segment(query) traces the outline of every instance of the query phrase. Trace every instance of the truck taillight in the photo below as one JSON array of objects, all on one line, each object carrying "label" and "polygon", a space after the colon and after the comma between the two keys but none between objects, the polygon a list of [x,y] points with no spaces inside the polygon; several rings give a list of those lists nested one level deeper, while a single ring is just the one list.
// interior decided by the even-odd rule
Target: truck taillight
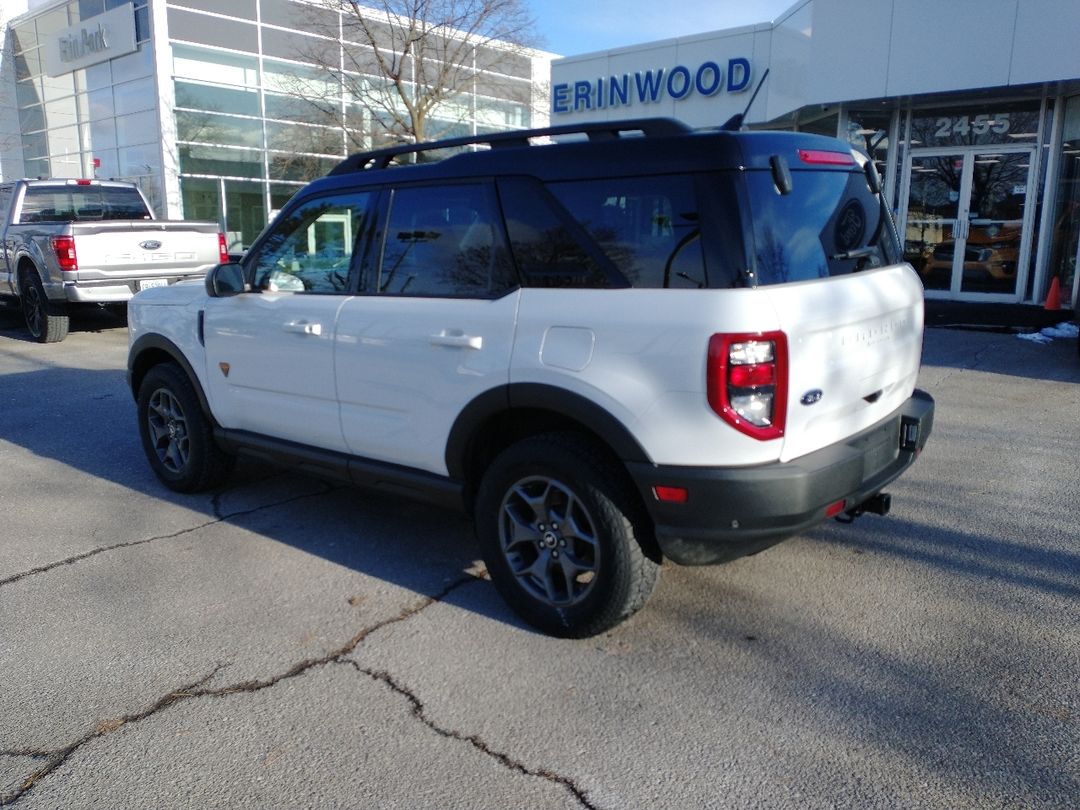
[{"label": "truck taillight", "polygon": [[788,377],[788,351],[786,335],[780,331],[753,334],[715,334],[710,338],[707,365],[707,392],[710,405],[719,416],[741,432],[760,440],[776,439],[784,435],[786,416]]},{"label": "truck taillight", "polygon": [[219,231],[218,235],[219,257],[219,262],[223,264],[229,261],[227,244],[225,234]]},{"label": "truck taillight", "polygon": [[52,246],[57,258],[60,269],[65,272],[74,272],[78,270],[77,260],[75,248],[75,242],[73,236],[55,236],[51,238]]}]

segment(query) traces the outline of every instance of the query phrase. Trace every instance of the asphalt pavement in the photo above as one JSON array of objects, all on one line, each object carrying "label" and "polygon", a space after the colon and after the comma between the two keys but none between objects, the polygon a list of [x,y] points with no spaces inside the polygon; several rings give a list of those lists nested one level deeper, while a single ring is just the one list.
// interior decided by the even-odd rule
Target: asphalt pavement
[{"label": "asphalt pavement", "polygon": [[934,434],[915,467],[892,486],[893,514],[827,525],[735,564],[703,568],[667,567],[646,609],[612,632],[583,642],[545,638],[518,622],[484,577],[471,525],[461,516],[244,462],[222,490],[196,497],[173,494],[155,481],[138,444],[134,404],[125,382],[126,330],[122,319],[105,312],[79,317],[63,344],[41,345],[26,340],[15,311],[0,312],[0,803],[23,808],[642,808],[1074,808],[1080,806],[1080,365],[1073,340],[1040,345],[1000,332],[928,329],[920,384],[938,400]]}]

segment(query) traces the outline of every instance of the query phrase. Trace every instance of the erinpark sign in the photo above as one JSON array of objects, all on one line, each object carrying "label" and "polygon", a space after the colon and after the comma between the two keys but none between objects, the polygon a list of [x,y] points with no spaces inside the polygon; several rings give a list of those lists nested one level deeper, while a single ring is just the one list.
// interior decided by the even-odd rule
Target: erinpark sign
[{"label": "erinpark sign", "polygon": [[119,56],[133,52],[137,49],[134,8],[130,3],[87,19],[81,23],[59,31],[46,42],[45,53],[45,64],[48,75],[52,77],[59,76]]}]

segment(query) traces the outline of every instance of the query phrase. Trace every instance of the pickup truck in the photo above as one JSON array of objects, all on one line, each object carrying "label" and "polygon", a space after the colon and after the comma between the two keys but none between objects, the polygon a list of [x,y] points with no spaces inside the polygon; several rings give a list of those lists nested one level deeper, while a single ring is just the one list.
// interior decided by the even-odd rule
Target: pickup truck
[{"label": "pickup truck", "polygon": [[139,290],[170,284],[183,279],[201,278],[210,267],[228,260],[225,238],[216,222],[156,220],[140,190],[133,183],[90,179],[22,179],[0,185],[0,299],[20,304],[31,336],[42,344],[64,340],[69,330],[69,308],[74,305],[124,304]]}]

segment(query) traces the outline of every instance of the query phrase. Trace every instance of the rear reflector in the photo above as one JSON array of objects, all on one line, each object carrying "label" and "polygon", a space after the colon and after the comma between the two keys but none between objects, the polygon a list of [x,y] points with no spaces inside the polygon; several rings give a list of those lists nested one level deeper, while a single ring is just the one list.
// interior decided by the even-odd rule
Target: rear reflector
[{"label": "rear reflector", "polygon": [[688,500],[688,490],[682,487],[664,486],[657,485],[653,487],[654,494],[657,500],[662,502],[677,503],[686,503]]},{"label": "rear reflector", "polygon": [[828,506],[825,513],[827,518],[832,518],[844,511],[846,504],[846,500],[842,499]]},{"label": "rear reflector", "polygon": [[808,164],[831,165],[845,165],[850,166],[855,165],[855,159],[850,153],[836,152],[823,150],[801,149],[797,151],[801,162]]}]

